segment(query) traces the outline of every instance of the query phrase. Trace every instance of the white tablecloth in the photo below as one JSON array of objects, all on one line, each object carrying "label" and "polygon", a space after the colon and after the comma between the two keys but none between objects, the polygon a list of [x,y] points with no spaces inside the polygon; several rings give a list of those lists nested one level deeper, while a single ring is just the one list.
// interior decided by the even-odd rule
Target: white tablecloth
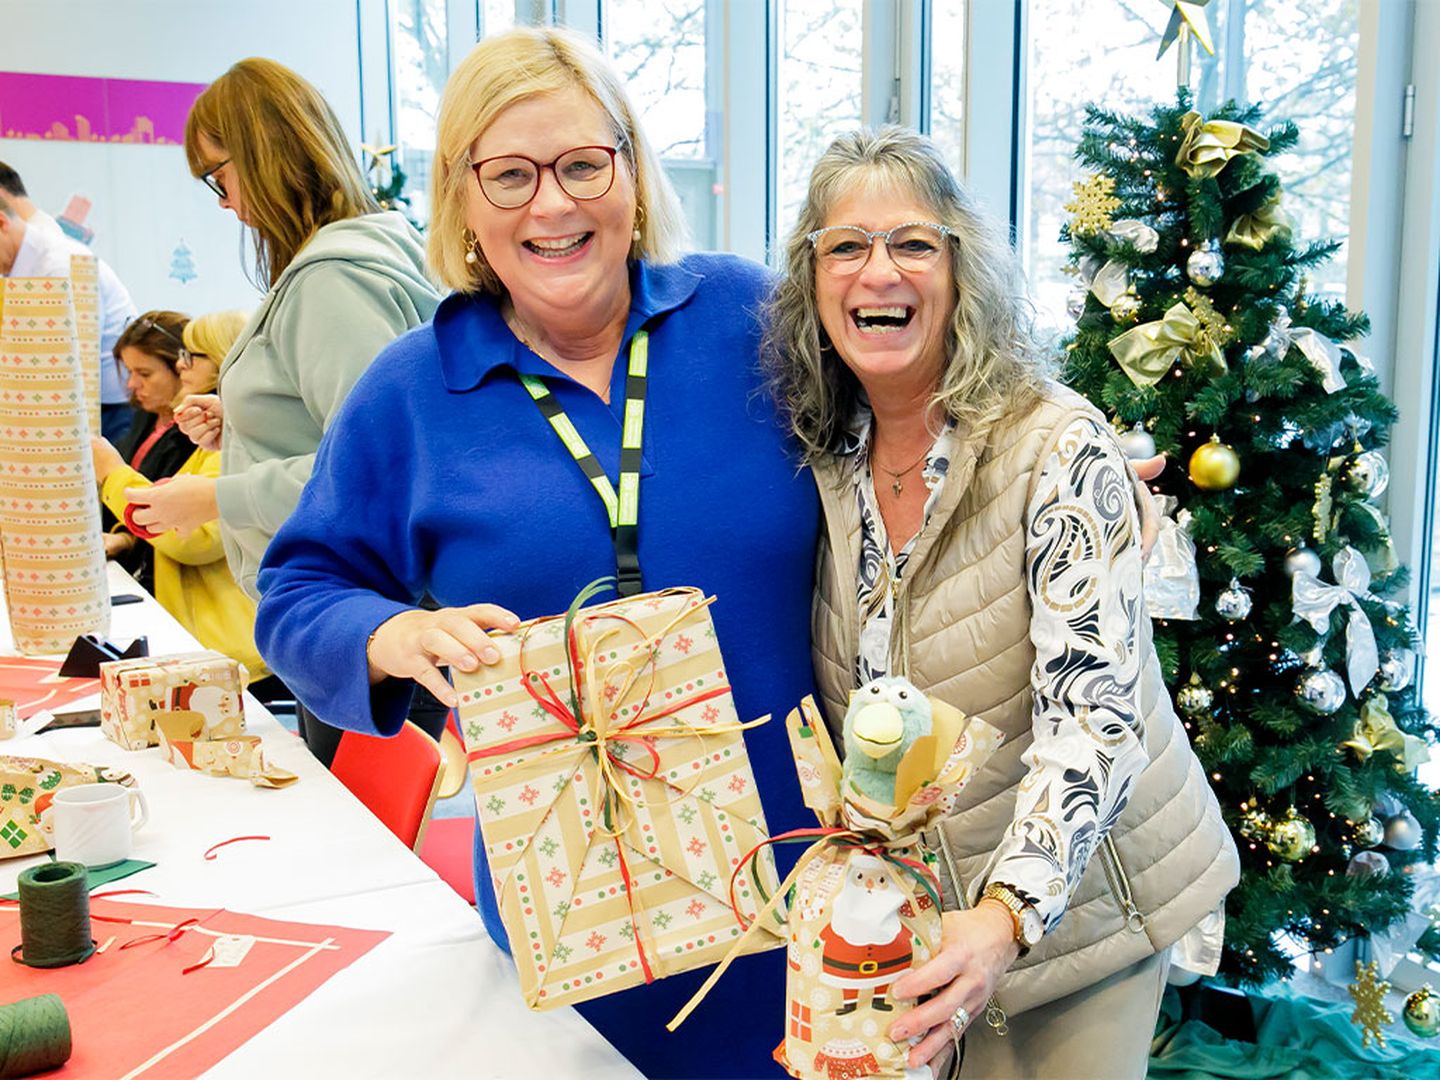
[{"label": "white tablecloth", "polygon": [[[248,731],[263,736],[267,759],[301,776],[298,783],[284,790],[261,790],[243,781],[176,769],[162,761],[156,749],[129,753],[104,738],[98,728],[70,728],[0,743],[0,753],[120,766],[135,775],[150,805],[151,821],[136,837],[134,857],[158,864],[113,886],[143,888],[156,895],[124,899],[180,906],[218,907],[281,919],[392,931],[388,938],[209,1071],[212,1077],[560,1077],[633,1078],[640,1074],[571,1008],[534,1013],[524,1007],[512,964],[489,939],[477,914],[378,821],[252,698],[246,701]],[[111,639],[124,645],[141,632],[149,636],[152,656],[198,647],[168,613],[146,595],[143,603],[115,607]],[[14,891],[18,874],[44,857],[0,861],[0,892]],[[236,835],[269,835],[270,841],[231,844],[209,863],[202,856],[211,845]],[[111,563],[112,592],[140,593],[139,588]],[[9,651],[8,623],[0,610],[0,650]]]}]

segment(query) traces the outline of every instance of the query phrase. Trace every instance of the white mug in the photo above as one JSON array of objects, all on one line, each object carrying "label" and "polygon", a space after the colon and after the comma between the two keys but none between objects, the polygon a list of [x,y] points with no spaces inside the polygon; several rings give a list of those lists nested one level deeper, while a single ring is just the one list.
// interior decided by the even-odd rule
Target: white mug
[{"label": "white mug", "polygon": [[148,821],[148,806],[142,793],[137,789],[110,783],[96,783],[64,788],[55,793],[51,807],[46,811],[52,818],[55,855],[58,860],[78,862],[92,869],[102,868],[130,858],[133,833]]}]

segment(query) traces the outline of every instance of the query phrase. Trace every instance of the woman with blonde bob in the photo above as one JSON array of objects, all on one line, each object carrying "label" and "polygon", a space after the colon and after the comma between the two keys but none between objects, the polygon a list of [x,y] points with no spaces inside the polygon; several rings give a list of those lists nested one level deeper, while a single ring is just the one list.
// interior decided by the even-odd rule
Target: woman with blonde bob
[{"label": "woman with blonde bob", "polygon": [[1005,732],[1006,742],[929,840],[938,853],[945,901],[943,951],[893,984],[894,995],[928,999],[888,1027],[896,1043],[915,1038],[910,1065],[931,1061],[969,1031],[961,1076],[1143,1077],[1171,945],[1217,907],[1239,876],[1235,848],[1165,690],[1141,596],[1140,536],[1130,472],[1106,419],[1083,398],[1048,380],[1028,327],[1015,257],[985,222],[927,138],[906,129],[886,128],[838,138],[816,164],[800,218],[786,245],[785,278],[772,303],[765,353],[778,396],[815,472],[826,522],[817,568],[813,647],[816,674],[829,718],[838,724],[851,691],[880,676],[897,675]]},{"label": "woman with blonde bob", "polygon": [[[204,647],[220,651],[245,665],[252,688],[269,673],[254,644],[255,602],[237,587],[226,561],[217,521],[211,520],[183,537],[173,530],[139,537],[128,531],[123,534],[133,543],[148,544],[154,551],[154,593],[156,598]],[[176,367],[180,387],[175,402],[191,394],[209,393],[215,386],[219,361],[228,351],[248,319],[245,312],[225,311],[204,315],[184,323]],[[91,440],[95,471],[104,505],[122,522],[131,503],[126,491],[148,491],[153,481],[125,463],[124,458],[104,439]],[[193,450],[172,476],[217,478],[221,467],[219,452],[191,446]]]},{"label": "woman with blonde bob", "polygon": [[[187,534],[218,517],[220,534],[236,582],[254,598],[260,559],[275,532],[292,512],[311,470],[319,442],[360,374],[392,339],[429,318],[440,298],[426,276],[419,234],[399,212],[378,210],[333,111],[316,89],[291,70],[267,59],[245,59],[236,64],[200,94],[187,120],[185,146],[190,169],[252,233],[258,283],[269,290],[219,369],[218,395],[192,395],[176,413],[181,428],[202,447],[223,451],[220,476],[183,476],[162,487],[125,493],[138,504],[133,519],[149,531]],[[340,734],[315,721],[301,700],[301,730],[315,755],[328,764]],[[383,442],[389,433],[377,430],[369,437]]]},{"label": "woman with blonde bob", "polygon": [[[485,630],[564,611],[585,584],[616,572],[629,592],[687,585],[717,596],[713,617],[739,715],[783,714],[811,689],[807,620],[818,517],[813,487],[760,388],[756,313],[770,286],[764,269],[721,253],[680,255],[682,214],[616,73],[592,42],[560,29],[526,28],[487,38],[454,71],[441,101],[432,185],[431,262],[452,292],[429,325],[393,344],[364,375],[324,439],[309,486],[264,559],[257,637],[272,666],[326,721],[369,732],[394,733],[416,682],[455,702],[441,667],[472,671],[499,658]],[[701,981],[696,971],[582,1004],[580,1011],[648,1076],[755,1076],[775,1073],[770,1055],[783,1009],[783,956],[751,955],[677,1037],[662,1027]],[[776,831],[806,822],[784,729],[773,723],[744,733],[769,824]],[[605,503],[532,394],[564,414],[615,489],[638,471],[638,512],[632,524],[618,507],[615,530]],[[477,902],[493,937],[505,941],[483,848],[476,848]],[[621,455],[627,409],[644,397],[640,451]],[[443,606],[436,612],[414,606],[427,591]]]}]

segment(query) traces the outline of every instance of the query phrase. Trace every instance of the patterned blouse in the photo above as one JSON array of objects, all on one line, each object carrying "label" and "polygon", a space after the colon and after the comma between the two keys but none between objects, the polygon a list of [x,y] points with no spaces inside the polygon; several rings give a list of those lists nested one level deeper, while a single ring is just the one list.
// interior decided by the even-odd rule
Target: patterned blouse
[{"label": "patterned blouse", "polygon": [[[1142,658],[1137,648],[1144,616],[1139,528],[1129,471],[1119,451],[1091,418],[1072,421],[1043,464],[1026,520],[1026,578],[1032,609],[1030,636],[1037,652],[1033,673],[1033,743],[1023,757],[1028,772],[1019,786],[1014,818],[992,858],[986,880],[1005,883],[1035,906],[1048,932],[1058,924],[1092,854],[1121,813],[1148,758],[1139,737],[1138,695]],[[868,454],[871,415],[862,405],[840,451],[851,456],[861,523],[861,554],[857,590],[861,620],[857,686],[888,673],[894,598],[915,540],[892,554],[875,495]],[[954,426],[948,426],[931,448],[922,475],[929,490],[922,530],[943,488],[954,443]]]}]

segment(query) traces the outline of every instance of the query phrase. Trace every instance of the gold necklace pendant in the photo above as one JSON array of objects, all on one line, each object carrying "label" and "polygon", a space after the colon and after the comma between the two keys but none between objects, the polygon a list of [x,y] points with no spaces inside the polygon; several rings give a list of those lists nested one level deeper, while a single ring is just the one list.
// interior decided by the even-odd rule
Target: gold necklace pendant
[{"label": "gold necklace pendant", "polygon": [[903,488],[902,482],[900,478],[896,477],[891,485],[893,493],[897,498],[901,495]]}]

